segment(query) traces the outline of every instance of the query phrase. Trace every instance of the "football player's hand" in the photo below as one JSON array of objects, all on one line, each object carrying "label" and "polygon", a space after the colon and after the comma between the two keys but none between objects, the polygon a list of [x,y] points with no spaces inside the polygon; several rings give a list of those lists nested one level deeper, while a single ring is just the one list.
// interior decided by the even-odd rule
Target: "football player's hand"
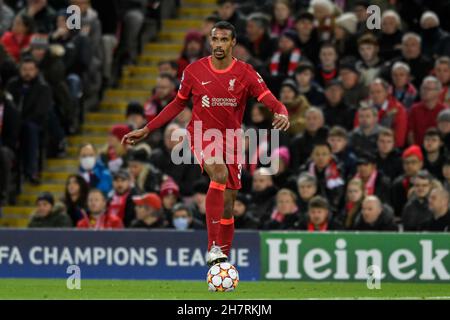
[{"label": "football player's hand", "polygon": [[282,130],[285,131],[289,128],[290,125],[288,117],[285,115],[284,115],[276,113],[274,115],[274,120],[272,123],[273,127],[276,129]]},{"label": "football player's hand", "polygon": [[123,144],[135,145],[136,144],[147,137],[148,136],[150,132],[147,127],[144,127],[144,128],[132,131],[124,136],[121,142]]}]

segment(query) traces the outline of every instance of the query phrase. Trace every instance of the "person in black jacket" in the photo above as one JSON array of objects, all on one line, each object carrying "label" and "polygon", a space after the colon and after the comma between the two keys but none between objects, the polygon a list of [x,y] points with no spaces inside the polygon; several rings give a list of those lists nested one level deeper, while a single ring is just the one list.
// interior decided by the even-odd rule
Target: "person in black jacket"
[{"label": "person in black jacket", "polygon": [[442,188],[434,188],[430,193],[428,198],[429,208],[432,213],[432,217],[426,222],[422,226],[421,230],[430,231],[443,231],[450,232],[450,222],[449,199],[449,195],[448,191]]},{"label": "person in black jacket", "polygon": [[289,230],[296,229],[300,218],[300,214],[297,205],[296,206],[297,197],[294,192],[288,189],[282,189],[277,192],[276,199],[276,206],[274,207],[269,221],[264,224],[263,229],[270,230]]},{"label": "person in black jacket", "polygon": [[357,171],[356,178],[360,178],[363,182],[365,187],[365,195],[368,196],[372,195],[376,195],[382,203],[387,204],[391,203],[390,192],[390,182],[389,178],[385,176],[377,169],[375,157],[371,153],[367,153],[360,156],[357,161]]},{"label": "person in black jacket", "polygon": [[259,60],[264,63],[268,61],[271,57],[276,49],[277,45],[276,39],[271,39],[269,32],[269,20],[262,14],[257,12],[252,14],[247,18],[246,35],[249,43],[249,47],[251,55],[255,58]]},{"label": "person in black jacket", "polygon": [[362,208],[361,212],[357,217],[354,225],[354,229],[361,231],[398,231],[398,228],[394,221],[394,216],[391,208],[387,205],[383,205],[378,197],[374,196],[367,196],[364,200],[362,204]]},{"label": "person in black jacket", "polygon": [[171,223],[167,226],[170,228],[174,228],[181,231],[191,229],[197,230],[201,229],[205,229],[205,225],[200,221],[194,218],[190,209],[185,204],[177,203],[172,209],[172,216],[170,217]]},{"label": "person in black jacket", "polygon": [[356,110],[345,104],[343,99],[344,95],[344,89],[341,81],[337,79],[333,79],[327,83],[325,92],[326,102],[323,110],[325,118],[325,122],[328,127],[339,126],[343,127],[348,131],[352,130],[354,126],[353,120],[355,116]]},{"label": "person in black jacket", "polygon": [[2,84],[0,80],[0,207],[6,203],[12,190],[10,181],[13,167],[13,163],[17,156],[17,148],[19,144],[20,126],[20,114],[16,109],[14,103],[10,94],[4,92]]},{"label": "person in black jacket", "polygon": [[39,183],[39,167],[40,147],[43,143],[47,126],[48,113],[53,105],[52,93],[50,88],[40,74],[38,64],[33,58],[27,57],[21,60],[20,69],[20,77],[16,77],[10,80],[6,87],[7,91],[11,93],[14,101],[21,114],[21,131],[22,135],[21,140],[21,144],[23,152],[22,157],[24,161],[24,170],[26,179],[32,183]]},{"label": "person in black jacket", "polygon": [[118,216],[122,221],[125,227],[129,227],[131,223],[135,218],[135,205],[132,198],[137,194],[136,189],[131,186],[131,179],[130,175],[127,170],[121,169],[113,174],[113,189],[109,197],[108,202],[108,212],[109,214]]},{"label": "person in black jacket", "polygon": [[426,170],[422,170],[413,178],[413,187],[412,192],[402,212],[402,219],[403,229],[406,231],[418,231],[424,223],[432,217],[432,214],[428,207],[428,197],[433,185],[433,178]]},{"label": "person in black jacket", "polygon": [[254,212],[256,219],[257,217],[262,225],[269,220],[271,212],[274,206],[275,202],[275,196],[278,190],[274,185],[272,177],[270,172],[268,168],[260,168],[255,171],[253,175],[252,190],[251,197],[252,195],[252,204],[248,209]]},{"label": "person in black jacket", "polygon": [[299,221],[298,225],[298,229],[313,232],[319,231],[320,232],[334,230],[338,230],[342,229],[342,225],[338,220],[334,218],[332,213],[330,209],[328,201],[324,198],[320,196],[316,196],[309,201],[308,212],[308,218]]},{"label": "person in black jacket", "polygon": [[392,183],[398,176],[400,176],[403,172],[403,168],[402,164],[401,153],[395,146],[395,138],[392,129],[382,127],[384,128],[380,129],[377,141],[376,163],[378,171],[382,173],[389,178]]},{"label": "person in black jacket", "polygon": [[324,119],[323,112],[319,108],[311,107],[305,112],[305,130],[303,133],[296,136],[292,139],[290,144],[291,164],[291,169],[295,172],[307,161],[311,154],[314,145],[319,142],[326,142],[328,135],[328,128],[324,124]]},{"label": "person in black jacket", "polygon": [[132,150],[129,152],[127,160],[129,166],[130,172],[134,179],[136,188],[138,193],[153,192],[159,193],[161,184],[163,180],[163,175],[160,170],[155,167],[149,163],[149,155],[147,151],[143,149]]},{"label": "person in black jacket", "polygon": [[234,203],[233,213],[234,217],[234,224],[236,229],[258,229],[259,221],[255,218],[254,218],[252,214],[248,209],[251,199],[250,195],[242,193],[238,193],[236,200]]},{"label": "person in black jacket", "polygon": [[246,31],[246,26],[247,24],[245,19],[242,15],[237,8],[237,5],[234,0],[218,0],[217,2],[218,8],[217,13],[220,19],[220,20],[229,22],[235,27],[237,35],[244,35]]}]

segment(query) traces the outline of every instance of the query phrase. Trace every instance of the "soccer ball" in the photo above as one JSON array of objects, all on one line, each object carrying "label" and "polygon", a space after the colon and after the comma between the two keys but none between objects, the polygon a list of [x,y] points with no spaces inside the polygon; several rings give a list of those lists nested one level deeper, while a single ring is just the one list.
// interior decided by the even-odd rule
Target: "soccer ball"
[{"label": "soccer ball", "polygon": [[239,275],[237,269],[231,264],[226,262],[222,262],[214,265],[209,270],[207,274],[207,278],[208,290],[211,291],[225,292],[234,291],[238,284],[239,280]]}]

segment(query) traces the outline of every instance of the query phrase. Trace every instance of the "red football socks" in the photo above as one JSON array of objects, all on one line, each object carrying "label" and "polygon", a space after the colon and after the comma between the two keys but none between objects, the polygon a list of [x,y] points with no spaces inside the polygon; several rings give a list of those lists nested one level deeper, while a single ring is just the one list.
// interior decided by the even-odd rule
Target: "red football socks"
[{"label": "red football socks", "polygon": [[207,192],[205,205],[206,209],[206,216],[208,239],[208,251],[209,251],[214,241],[215,245],[219,245],[218,241],[221,224],[222,215],[224,211],[224,191],[227,185],[212,181],[211,181]]},{"label": "red football socks", "polygon": [[218,245],[222,248],[222,252],[229,257],[229,254],[231,247],[234,234],[234,217],[227,219],[222,218],[220,222],[220,228],[219,232]]}]

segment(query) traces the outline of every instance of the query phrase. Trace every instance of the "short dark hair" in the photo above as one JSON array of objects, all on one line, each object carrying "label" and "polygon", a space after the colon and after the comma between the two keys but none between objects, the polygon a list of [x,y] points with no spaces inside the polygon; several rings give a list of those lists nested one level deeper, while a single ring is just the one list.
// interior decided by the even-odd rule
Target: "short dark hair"
[{"label": "short dark hair", "polygon": [[433,179],[433,176],[426,170],[420,170],[414,177],[414,179],[428,180],[430,183]]},{"label": "short dark hair", "polygon": [[428,128],[425,133],[425,136],[423,137],[437,137],[441,140],[442,140],[442,136],[438,129],[434,127],[430,128]]},{"label": "short dark hair", "polygon": [[231,3],[233,4],[236,2],[233,0],[217,0],[217,2],[216,2],[218,6],[221,6],[227,3]]},{"label": "short dark hair", "polygon": [[320,140],[313,145],[313,150],[317,147],[321,147],[323,146],[329,149],[329,150],[332,154],[332,149],[330,144],[326,141],[324,140]]},{"label": "short dark hair", "polygon": [[176,203],[172,209],[172,214],[173,214],[177,211],[186,211],[189,216],[191,216],[193,215],[191,209],[186,205],[182,203]]},{"label": "short dark hair", "polygon": [[348,137],[346,129],[340,126],[334,126],[330,129],[328,137],[340,137],[346,139],[348,139]]},{"label": "short dark hair", "polygon": [[308,206],[308,210],[310,210],[314,208],[329,210],[329,205],[327,199],[321,196],[315,196],[309,201]]},{"label": "short dark hair", "polygon": [[176,70],[178,69],[178,65],[176,61],[174,60],[163,60],[159,62],[158,63],[158,67],[159,67],[165,64],[169,64],[170,65],[172,69],[176,69]]},{"label": "short dark hair", "polygon": [[174,86],[176,85],[176,81],[175,76],[174,78],[171,74],[167,73],[162,73],[158,75],[158,78],[163,78],[161,79],[165,78],[169,80]]},{"label": "short dark hair", "polygon": [[20,66],[21,66],[26,63],[33,63],[38,69],[39,67],[38,62],[31,56],[27,54],[28,55],[24,55],[21,59],[20,62]]},{"label": "short dark hair", "polygon": [[220,21],[221,21],[220,17],[216,14],[210,14],[205,17],[203,21],[208,22],[216,23]]},{"label": "short dark hair", "polygon": [[231,38],[234,39],[236,38],[236,31],[234,26],[230,23],[226,21],[220,21],[216,23],[215,24],[212,30],[217,29],[227,30],[231,31]]}]

